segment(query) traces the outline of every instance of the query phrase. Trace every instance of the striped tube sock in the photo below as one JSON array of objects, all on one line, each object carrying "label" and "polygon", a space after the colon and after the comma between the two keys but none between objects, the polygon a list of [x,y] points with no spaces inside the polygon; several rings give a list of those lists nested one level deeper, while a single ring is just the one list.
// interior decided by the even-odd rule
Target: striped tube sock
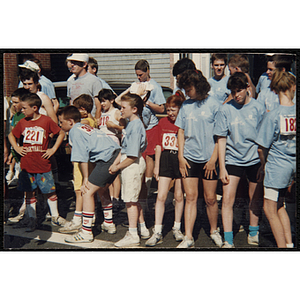
[{"label": "striped tube sock", "polygon": [[82,215],[82,221],[83,219],[82,226],[82,231],[83,229],[84,233],[87,233],[92,234],[92,221],[94,214],[94,212],[84,212],[83,210]]},{"label": "striped tube sock", "polygon": [[53,217],[57,217],[59,216],[57,203],[57,199],[58,199],[56,194],[53,195],[47,199],[47,202],[49,206],[51,216]]},{"label": "striped tube sock", "polygon": [[30,217],[36,218],[36,204],[37,200],[36,197],[31,197],[33,198],[26,198],[26,210],[28,214],[29,218]]},{"label": "striped tube sock", "polygon": [[111,224],[113,223],[113,207],[112,203],[106,206],[103,206],[104,220],[106,223]]}]

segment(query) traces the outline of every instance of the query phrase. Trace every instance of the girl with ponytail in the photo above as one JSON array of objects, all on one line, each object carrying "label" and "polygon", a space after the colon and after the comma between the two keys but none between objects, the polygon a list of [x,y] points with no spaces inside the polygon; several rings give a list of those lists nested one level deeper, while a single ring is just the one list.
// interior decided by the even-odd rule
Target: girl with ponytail
[{"label": "girl with ponytail", "polygon": [[279,96],[279,106],[267,114],[263,121],[257,137],[256,142],[259,146],[258,151],[260,157],[261,163],[264,167],[265,176],[263,181],[264,185],[264,204],[263,208],[270,225],[277,244],[278,248],[293,248],[290,220],[284,206],[283,198],[288,188],[293,181],[296,171],[296,106],[293,101],[296,89],[296,77],[290,73],[283,70],[276,69],[273,74],[270,87]]}]

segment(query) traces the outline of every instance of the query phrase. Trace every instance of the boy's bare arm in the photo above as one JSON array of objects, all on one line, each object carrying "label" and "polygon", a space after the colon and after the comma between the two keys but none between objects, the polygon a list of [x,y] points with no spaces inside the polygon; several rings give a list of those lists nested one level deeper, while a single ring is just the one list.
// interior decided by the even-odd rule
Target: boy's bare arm
[{"label": "boy's bare arm", "polygon": [[27,153],[26,148],[23,147],[18,145],[16,137],[14,136],[12,132],[10,132],[8,136],[8,138],[12,147],[13,147],[16,152],[22,156],[26,155]]},{"label": "boy's bare arm", "polygon": [[43,105],[49,117],[57,124],[58,124],[58,120],[51,100],[46,94],[41,94],[40,97],[42,100]]},{"label": "boy's bare arm", "polygon": [[44,154],[43,153],[42,158],[48,159],[53,155],[54,155],[57,150],[61,144],[64,139],[65,135],[64,131],[62,130],[61,129],[55,143],[52,148],[48,148]]}]

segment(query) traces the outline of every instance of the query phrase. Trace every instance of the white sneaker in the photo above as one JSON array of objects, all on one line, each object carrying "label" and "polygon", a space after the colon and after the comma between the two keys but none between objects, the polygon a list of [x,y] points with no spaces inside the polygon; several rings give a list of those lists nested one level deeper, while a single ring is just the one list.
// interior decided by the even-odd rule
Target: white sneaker
[{"label": "white sneaker", "polygon": [[59,228],[58,231],[61,233],[75,233],[79,232],[80,228],[81,230],[82,225],[81,221],[79,224],[74,223],[74,221],[72,220],[68,222],[66,222],[64,226]]},{"label": "white sneaker", "polygon": [[226,241],[225,241],[222,247],[223,248],[235,248],[234,244],[230,244]]},{"label": "white sneaker", "polygon": [[133,236],[128,230],[127,232],[123,239],[122,239],[114,244],[114,246],[119,247],[125,247],[138,246],[140,243],[140,239],[138,235],[137,236]]},{"label": "white sneaker", "polygon": [[258,233],[254,236],[252,236],[248,235],[248,244],[253,245],[258,245],[259,243],[259,232],[256,232]]},{"label": "white sneaker", "polygon": [[140,227],[139,225],[139,232],[142,239],[148,239],[150,236],[150,231],[145,227]]},{"label": "white sneaker", "polygon": [[101,225],[101,229],[104,231],[105,231],[110,234],[115,234],[116,232],[116,227],[114,223],[109,224],[105,222],[104,221]]},{"label": "white sneaker", "polygon": [[63,218],[60,216],[52,216],[51,219],[51,224],[55,226],[63,226],[65,225],[67,221]]},{"label": "white sneaker", "polygon": [[17,216],[9,218],[7,219],[12,223],[18,223],[22,218],[23,220],[24,214],[25,213],[19,213]]},{"label": "white sneaker", "polygon": [[6,181],[11,181],[14,175],[14,172],[9,170],[7,173],[5,179],[6,177]]},{"label": "white sneaker", "polygon": [[152,247],[153,246],[163,243],[162,233],[160,233],[154,232],[151,238],[146,241],[145,245],[148,246]]},{"label": "white sneaker", "polygon": [[194,248],[194,239],[192,238],[193,239],[188,239],[187,236],[184,236],[184,237],[183,241],[175,248]]},{"label": "white sneaker", "polygon": [[211,238],[218,247],[222,247],[223,243],[221,235],[220,235],[218,230],[214,230],[216,231],[213,231],[212,235],[211,233],[210,236]]},{"label": "white sneaker", "polygon": [[177,242],[183,241],[184,237],[183,233],[178,229],[174,228],[172,228],[173,234],[173,236]]},{"label": "white sneaker", "polygon": [[79,232],[75,234],[70,236],[70,237],[65,238],[65,242],[70,243],[88,243],[93,242],[94,238],[92,233],[84,233],[83,230],[80,230]]}]

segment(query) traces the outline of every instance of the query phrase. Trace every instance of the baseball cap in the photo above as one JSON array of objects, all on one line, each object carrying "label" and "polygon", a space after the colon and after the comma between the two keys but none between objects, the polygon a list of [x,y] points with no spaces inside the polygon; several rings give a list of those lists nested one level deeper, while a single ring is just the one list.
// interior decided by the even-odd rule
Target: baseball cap
[{"label": "baseball cap", "polygon": [[34,72],[36,72],[40,71],[40,69],[38,65],[35,62],[28,60],[23,63],[25,64],[19,65],[18,64],[19,67],[28,69]]},{"label": "baseball cap", "polygon": [[67,60],[71,60],[83,62],[88,62],[89,59],[89,55],[85,53],[73,53],[71,56],[67,57]]}]

